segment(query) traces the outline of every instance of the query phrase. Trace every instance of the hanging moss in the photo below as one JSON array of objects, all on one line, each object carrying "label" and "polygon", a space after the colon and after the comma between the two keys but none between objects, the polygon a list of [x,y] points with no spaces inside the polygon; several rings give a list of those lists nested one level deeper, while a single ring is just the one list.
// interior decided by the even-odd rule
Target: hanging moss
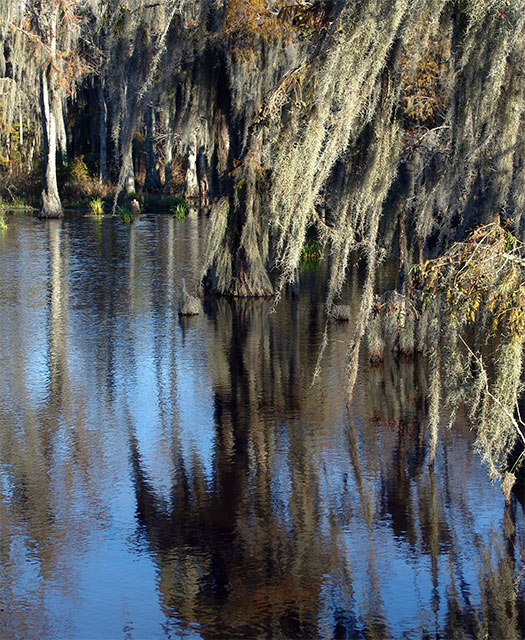
[{"label": "hanging moss", "polygon": [[[441,256],[415,269],[422,305],[428,307],[434,328],[426,337],[427,345],[433,345],[431,353],[442,352],[444,359],[443,366],[434,365],[431,401],[431,407],[445,404],[451,413],[451,424],[459,407],[464,405],[477,434],[476,446],[492,477],[500,480],[503,492],[508,500],[518,469],[511,457],[517,442],[523,448],[525,444],[525,425],[514,416],[514,410],[521,388],[525,334],[525,247],[507,230],[502,227],[498,220],[473,231],[464,242],[455,243]],[[431,425],[438,424],[438,415],[430,415]],[[472,328],[471,334],[466,333],[466,328]]]},{"label": "hanging moss", "polygon": [[[519,231],[521,214],[513,208],[520,198],[517,180],[524,162],[522,143],[524,96],[519,77],[524,51],[525,2],[443,1],[401,1],[386,3],[371,1],[345,4],[316,56],[288,75],[268,98],[255,135],[250,141],[259,154],[262,170],[272,172],[260,200],[268,197],[268,209],[258,209],[257,197],[232,202],[233,210],[257,229],[259,242],[269,240],[271,264],[281,272],[277,291],[294,278],[308,229],[315,226],[330,258],[327,310],[341,291],[351,251],[359,250],[367,262],[362,299],[348,356],[349,396],[357,376],[361,340],[368,330],[372,358],[380,360],[384,344],[402,353],[412,354],[417,346],[425,351],[450,319],[438,304],[432,312],[410,313],[406,289],[390,295],[393,311],[382,319],[381,328],[373,316],[375,278],[381,243],[381,220],[389,194],[396,189],[406,198],[399,201],[396,234],[404,270],[413,262],[444,251],[478,221],[487,223],[499,210],[509,216],[514,230]],[[466,383],[458,375],[463,365],[472,363],[474,393],[469,412],[492,425],[478,434],[478,444],[493,474],[506,478],[506,458],[517,434],[507,415],[518,392],[522,355],[517,342],[508,338],[504,324],[520,334],[520,286],[516,286],[516,301],[494,316],[503,333],[500,349],[494,353],[495,381],[485,384],[484,366],[477,367],[475,358],[457,359],[444,342],[432,352],[435,361],[430,386],[431,460],[436,452],[440,410],[445,390],[450,400],[449,413],[455,416]],[[477,312],[480,301],[472,294],[470,306],[456,306],[459,326]],[[336,163],[344,167],[336,198],[332,192]],[[496,290],[484,306],[490,311],[502,301]],[[481,268],[489,273],[495,265],[483,257]],[[408,178],[405,186],[398,179],[401,163]],[[417,103],[431,97],[431,108]],[[432,69],[442,75],[437,83],[432,76]],[[459,287],[452,295],[462,297]]]},{"label": "hanging moss", "polygon": [[[287,283],[295,283],[307,235],[316,235],[329,266],[325,311],[330,313],[343,288],[352,254],[365,262],[363,293],[348,351],[349,398],[356,379],[362,339],[366,334],[371,358],[380,362],[386,349],[410,356],[416,349],[427,353],[438,332],[442,349],[431,356],[443,362],[444,375],[435,366],[431,383],[432,435],[437,428],[440,399],[447,397],[451,416],[468,399],[470,418],[492,424],[478,440],[489,467],[509,485],[505,457],[513,441],[507,415],[518,392],[524,306],[521,262],[498,263],[494,248],[507,241],[506,233],[519,240],[525,238],[525,94],[522,81],[525,61],[525,0],[362,0],[327,3],[236,1],[145,4],[135,0],[122,4],[80,3],[88,18],[61,31],[62,66],[75,77],[95,69],[100,90],[95,111],[101,117],[100,136],[108,132],[118,190],[137,188],[137,132],[147,131],[147,189],[173,189],[173,167],[180,167],[177,189],[184,183],[189,197],[204,205],[213,201],[203,282],[214,293],[237,296],[279,296]],[[0,23],[0,161],[5,170],[16,156],[29,164],[33,151],[17,151],[12,136],[18,115],[18,137],[32,130],[32,149],[41,142],[35,115],[41,67],[23,32],[25,3],[8,2]],[[386,254],[399,258],[400,272],[397,290],[384,295],[376,282],[378,268]],[[406,275],[413,263],[422,264],[423,294],[435,298],[415,313]],[[499,345],[480,361],[481,345],[462,342],[466,325],[481,335],[494,330]],[[66,93],[57,86],[52,110],[59,146],[64,150]],[[491,224],[498,215],[509,224],[503,231],[465,240],[468,229]],[[474,393],[466,399],[463,367]],[[515,255],[515,247],[502,245],[502,256]],[[165,171],[165,185],[159,183],[161,164]],[[489,274],[498,273],[503,278],[494,284]],[[442,288],[453,277],[458,287]],[[477,253],[467,254],[477,241]]]},{"label": "hanging moss", "polygon": [[419,313],[414,302],[404,295],[396,291],[387,291],[381,296],[376,296],[371,309],[371,315],[366,332],[368,346],[371,362],[376,363],[382,362],[385,348],[402,356],[410,357],[414,355],[416,348],[416,323]]}]

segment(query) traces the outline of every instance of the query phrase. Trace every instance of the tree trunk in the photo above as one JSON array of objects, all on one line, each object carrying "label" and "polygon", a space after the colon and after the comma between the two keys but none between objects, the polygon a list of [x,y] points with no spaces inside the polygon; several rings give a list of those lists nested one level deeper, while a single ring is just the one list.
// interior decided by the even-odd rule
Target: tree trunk
[{"label": "tree trunk", "polygon": [[154,140],[155,118],[153,107],[149,106],[146,110],[145,116],[146,124],[146,173],[144,185],[144,190],[150,192],[157,192],[161,190],[161,184],[160,175],[157,166],[157,157]]},{"label": "tree trunk", "polygon": [[215,294],[239,297],[261,297],[274,295],[274,289],[267,270],[268,254],[268,229],[263,229],[260,223],[261,215],[260,191],[255,168],[247,162],[244,167],[243,177],[237,182],[230,199],[222,198],[213,208],[207,251],[208,261],[202,283],[205,289]]},{"label": "tree trunk", "polygon": [[195,137],[193,137],[188,148],[186,172],[184,191],[184,197],[186,201],[193,203],[198,203],[200,198],[199,191],[199,183],[197,173],[197,154]]},{"label": "tree trunk", "polygon": [[206,207],[209,203],[209,192],[208,169],[208,164],[206,155],[203,147],[200,147],[197,159],[197,172],[199,187],[199,203],[201,207]]},{"label": "tree trunk", "polygon": [[55,120],[57,131],[57,137],[58,147],[60,151],[63,164],[67,167],[67,137],[66,132],[63,106],[60,100],[57,99],[52,101]]},{"label": "tree trunk", "polygon": [[51,218],[63,217],[63,211],[58,191],[56,171],[56,161],[57,131],[54,113],[51,103],[53,99],[49,94],[48,75],[51,71],[48,66],[41,71],[40,93],[41,103],[41,117],[44,143],[42,207],[40,213],[40,217]]},{"label": "tree trunk", "polygon": [[102,78],[100,78],[98,84],[99,119],[99,180],[104,183],[106,183],[108,179],[107,158],[107,140],[106,136],[107,118],[107,110],[104,92],[104,82]]},{"label": "tree trunk", "polygon": [[171,126],[171,122],[168,109],[166,110],[163,119],[164,137],[165,135],[164,148],[164,191],[169,192],[170,188],[170,184],[172,177],[173,148]]},{"label": "tree trunk", "polygon": [[135,193],[135,178],[133,161],[132,148],[132,144],[128,144],[130,145],[124,149],[123,161],[124,181],[124,189],[127,195]]}]

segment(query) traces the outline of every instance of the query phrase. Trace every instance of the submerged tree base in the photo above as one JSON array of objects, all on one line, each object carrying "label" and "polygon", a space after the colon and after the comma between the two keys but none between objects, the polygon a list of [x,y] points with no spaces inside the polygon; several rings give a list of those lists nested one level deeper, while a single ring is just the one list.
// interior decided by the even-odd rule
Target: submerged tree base
[{"label": "submerged tree base", "polygon": [[64,213],[60,200],[56,197],[51,197],[46,191],[42,191],[42,208],[40,209],[39,216],[41,218],[59,218],[63,217]]},{"label": "submerged tree base", "polygon": [[233,298],[264,298],[275,296],[275,291],[268,277],[262,282],[256,282],[245,273],[240,277],[232,279],[229,286],[224,289],[218,287],[216,282],[212,275],[209,274],[203,277],[203,287],[206,292],[211,294]]},{"label": "submerged tree base", "polygon": [[223,198],[213,207],[207,239],[207,260],[202,279],[203,289],[214,294],[235,297],[268,297],[274,295],[274,288],[270,279],[262,256],[260,234],[253,212],[249,210],[245,213],[245,218],[233,224],[230,217],[239,213],[238,209],[231,208],[229,198]]}]

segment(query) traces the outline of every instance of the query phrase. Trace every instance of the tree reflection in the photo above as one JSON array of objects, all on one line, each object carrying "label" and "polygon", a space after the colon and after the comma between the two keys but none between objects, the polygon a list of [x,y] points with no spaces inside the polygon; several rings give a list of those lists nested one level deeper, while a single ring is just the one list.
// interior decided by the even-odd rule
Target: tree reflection
[{"label": "tree reflection", "polygon": [[[427,468],[425,364],[415,361],[394,361],[371,371],[367,405],[368,423],[354,424],[353,411],[347,411],[341,398],[334,404],[330,394],[319,404],[319,391],[304,383],[315,359],[311,345],[323,324],[322,307],[307,307],[292,299],[271,315],[271,300],[208,300],[205,309],[214,332],[207,354],[214,385],[215,451],[212,483],[206,484],[196,456],[189,471],[187,462],[175,454],[172,491],[169,505],[159,503],[143,469],[136,444],[132,444],[140,522],[160,570],[159,586],[165,610],[177,621],[198,628],[203,637],[283,637],[389,637],[393,634],[383,588],[385,551],[379,543],[378,526],[387,517],[393,539],[405,540],[414,552],[429,556],[432,594],[420,602],[424,632],[440,634],[453,618],[456,628],[498,629],[497,615],[487,604],[474,613],[458,601],[469,601],[456,540],[457,522],[451,519],[448,469]],[[342,418],[347,450],[342,455],[343,470],[333,486],[327,485],[326,453],[341,426]],[[344,538],[346,527],[358,527],[364,524],[369,540],[353,544]],[[499,579],[497,566],[481,577],[486,586]],[[344,496],[349,486],[362,503],[359,511]],[[330,389],[332,370],[324,369],[319,389]],[[487,586],[482,595],[496,607],[495,594]],[[450,576],[441,568],[447,556],[451,567]],[[448,585],[448,598],[442,599],[443,585]],[[280,323],[279,314],[286,314],[287,322]],[[516,615],[507,621],[516,626]]]},{"label": "tree reflection", "polygon": [[[348,638],[496,636],[507,626],[516,637],[523,636],[523,592],[514,588],[524,545],[523,506],[515,500],[508,505],[487,484],[484,471],[470,452],[472,436],[460,419],[452,432],[442,428],[434,464],[429,466],[427,363],[421,359],[386,359],[380,368],[363,361],[353,403],[347,407],[343,379],[350,324],[327,323],[323,302],[323,266],[301,273],[301,295],[284,299],[274,312],[272,300],[204,299],[204,314],[194,319],[178,319],[175,306],[182,277],[198,272],[200,217],[182,225],[170,218],[144,218],[133,230],[104,222],[78,239],[74,224],[49,221],[43,230],[40,250],[48,262],[45,274],[30,290],[42,303],[30,318],[38,320],[39,332],[22,331],[22,309],[28,306],[27,280],[14,278],[10,291],[0,292],[4,339],[0,340],[0,359],[7,373],[1,409],[0,468],[0,597],[13,605],[0,613],[0,635],[34,637],[36,620],[43,620],[41,637],[56,637],[47,602],[57,585],[74,601],[82,591],[80,558],[97,558],[101,530],[126,549],[128,562],[155,566],[159,602],[166,637],[189,630],[207,638],[296,637]],[[355,312],[359,301],[359,273],[351,273],[345,300]],[[311,381],[326,326],[328,338],[317,383]],[[12,343],[23,354],[39,352],[34,364],[12,354]],[[111,584],[121,598],[128,597],[128,584]],[[487,534],[492,524],[502,529],[489,543]],[[129,519],[125,535],[120,520]],[[18,596],[25,589],[28,603]]]}]

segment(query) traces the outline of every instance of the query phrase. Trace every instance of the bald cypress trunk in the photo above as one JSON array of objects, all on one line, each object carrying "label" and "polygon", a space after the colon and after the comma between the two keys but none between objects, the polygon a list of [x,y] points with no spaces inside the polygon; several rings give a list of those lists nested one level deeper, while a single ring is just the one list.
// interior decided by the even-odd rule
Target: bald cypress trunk
[{"label": "bald cypress trunk", "polygon": [[273,295],[274,290],[268,271],[269,230],[262,220],[262,212],[265,206],[264,184],[259,180],[257,168],[259,166],[261,150],[260,139],[254,139],[251,148],[250,162],[244,163],[242,174],[237,181],[229,198],[224,198],[214,207],[208,239],[208,262],[204,279],[204,287],[216,294],[243,297],[261,297]]},{"label": "bald cypress trunk", "polygon": [[124,149],[124,153],[122,163],[122,170],[124,178],[124,189],[126,194],[129,195],[133,194],[135,191],[135,174],[134,169],[132,147],[131,143]]},{"label": "bald cypress trunk", "polygon": [[144,185],[144,191],[156,192],[161,190],[161,183],[159,171],[157,165],[157,155],[155,147],[154,135],[155,127],[155,116],[153,106],[148,106],[145,113],[146,129],[146,173]]},{"label": "bald cypress trunk", "polygon": [[104,87],[103,80],[99,78],[98,85],[99,119],[99,179],[103,182],[107,182],[108,178],[107,155],[107,141],[106,137],[107,121],[107,110],[104,92]]},{"label": "bald cypress trunk", "polygon": [[184,197],[186,201],[196,204],[199,202],[199,184],[197,172],[197,145],[195,136],[193,136],[188,147],[186,163],[186,169],[184,189]]},{"label": "bald cypress trunk", "polygon": [[163,148],[164,162],[164,190],[168,192],[171,187],[173,154],[173,146],[171,125],[171,121],[169,111],[165,109],[163,116],[164,142]]},{"label": "bald cypress trunk", "polygon": [[56,172],[57,130],[56,115],[61,107],[56,90],[57,81],[55,77],[57,70],[57,37],[59,6],[55,5],[50,8],[49,15],[41,17],[47,33],[48,51],[48,59],[42,66],[40,73],[40,114],[42,126],[44,147],[43,160],[43,181],[41,217],[50,218],[57,218],[63,216],[63,210],[59,195]]},{"label": "bald cypress trunk", "polygon": [[41,217],[50,218],[57,218],[63,216],[63,210],[58,190],[56,168],[57,128],[52,102],[53,98],[50,94],[49,87],[48,74],[52,73],[49,66],[43,69],[41,73],[40,91],[41,109],[41,120],[42,124],[44,145],[43,164],[43,183]]}]

